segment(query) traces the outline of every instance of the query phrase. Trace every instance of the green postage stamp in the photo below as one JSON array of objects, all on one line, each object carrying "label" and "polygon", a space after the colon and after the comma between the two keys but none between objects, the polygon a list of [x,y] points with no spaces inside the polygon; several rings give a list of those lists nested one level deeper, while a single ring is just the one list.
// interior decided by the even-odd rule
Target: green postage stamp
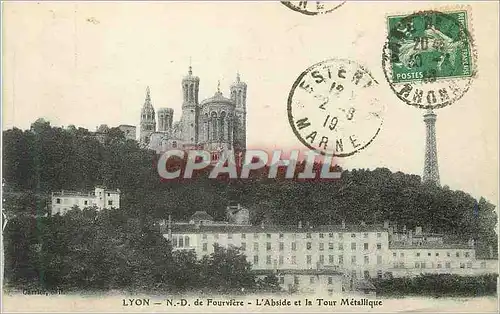
[{"label": "green postage stamp", "polygon": [[384,47],[383,58],[383,65],[385,76],[396,95],[402,100],[408,104],[427,109],[435,109],[450,105],[463,96],[469,88],[475,73],[475,54],[474,45],[470,30],[470,12],[464,9],[449,11],[421,11],[406,15],[395,15],[387,17],[387,41]]},{"label": "green postage stamp", "polygon": [[467,21],[467,11],[462,11],[443,13],[434,11],[418,13],[408,16],[390,16],[387,21],[389,30],[389,48],[391,52],[391,58],[392,74],[394,82],[402,82],[415,80],[436,79],[451,77],[471,77],[471,65],[472,61]]}]

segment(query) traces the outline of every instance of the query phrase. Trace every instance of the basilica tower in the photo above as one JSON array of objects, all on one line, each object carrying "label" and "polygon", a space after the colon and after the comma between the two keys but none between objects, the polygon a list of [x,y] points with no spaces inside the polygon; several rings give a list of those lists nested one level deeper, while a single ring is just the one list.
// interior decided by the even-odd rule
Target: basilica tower
[{"label": "basilica tower", "polygon": [[425,156],[423,178],[423,182],[432,182],[440,186],[440,180],[439,175],[437,154],[436,135],[435,129],[436,115],[432,110],[428,110],[424,115],[424,121],[426,125],[426,139]]},{"label": "basilica tower", "polygon": [[192,75],[192,66],[189,67],[188,75],[183,78],[182,83],[183,96],[182,113],[182,119],[181,123],[183,138],[183,142],[189,146],[196,145],[198,142],[198,121],[199,112],[198,103],[199,81],[200,83],[199,77]]},{"label": "basilica tower", "polygon": [[156,130],[156,126],[155,111],[153,107],[151,101],[149,85],[146,90],[146,95],[144,104],[141,110],[140,127],[140,143],[145,145],[149,144],[150,136]]},{"label": "basilica tower", "polygon": [[241,81],[239,73],[238,72],[235,82],[231,85],[230,90],[231,99],[236,105],[235,109],[234,126],[234,149],[237,151],[242,151],[246,150],[246,100],[247,84]]}]

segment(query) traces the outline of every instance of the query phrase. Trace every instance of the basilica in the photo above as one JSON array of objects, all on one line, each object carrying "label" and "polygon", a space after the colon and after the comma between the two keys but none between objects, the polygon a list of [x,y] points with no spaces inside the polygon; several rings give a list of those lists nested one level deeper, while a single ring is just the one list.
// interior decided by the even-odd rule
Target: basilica
[{"label": "basilica", "polygon": [[200,149],[215,152],[231,150],[243,152],[246,148],[246,98],[247,84],[241,81],[239,73],[235,81],[230,87],[230,98],[226,98],[220,90],[220,81],[218,88],[213,97],[204,100],[200,102],[198,98],[200,79],[194,75],[190,65],[188,73],[182,80],[182,91],[183,99],[181,116],[179,121],[173,122],[174,109],[170,108],[160,108],[155,112],[151,99],[149,86],[146,91],[145,101],[141,111],[139,138],[141,145],[160,153],[170,149]]}]

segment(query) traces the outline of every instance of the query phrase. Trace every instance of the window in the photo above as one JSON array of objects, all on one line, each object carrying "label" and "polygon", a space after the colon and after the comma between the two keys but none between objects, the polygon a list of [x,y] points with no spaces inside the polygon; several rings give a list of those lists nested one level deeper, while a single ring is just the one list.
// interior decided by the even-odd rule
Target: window
[{"label": "window", "polygon": [[484,269],[485,267],[486,269],[486,262],[481,262],[480,267]]},{"label": "window", "polygon": [[307,250],[311,250],[312,246],[311,242],[307,242],[307,246],[306,244]]},{"label": "window", "polygon": [[247,243],[243,242],[242,241],[241,246],[242,251],[246,251],[246,244]]},{"label": "window", "polygon": [[178,246],[180,247],[183,247],[184,245],[184,240],[182,236],[179,236],[178,242],[179,240],[178,244],[179,242]]},{"label": "window", "polygon": [[282,276],[280,277],[279,278],[279,282],[280,284],[284,284],[284,277]]},{"label": "window", "polygon": [[356,256],[351,256],[351,264],[356,265]]},{"label": "window", "polygon": [[253,237],[255,238],[253,239],[258,239],[259,238],[259,234],[258,233],[254,233]]},{"label": "window", "polygon": [[295,255],[291,257],[291,263],[295,265],[296,263],[296,256]]},{"label": "window", "polygon": [[333,277],[328,277],[328,284],[331,285],[333,284]]},{"label": "window", "polygon": [[228,239],[232,239],[233,238],[233,234],[232,233],[228,233]]},{"label": "window", "polygon": [[369,264],[369,257],[368,256],[364,256],[364,264]]},{"label": "window", "polygon": [[61,204],[61,199],[59,198],[56,199],[56,204]]},{"label": "window", "polygon": [[333,264],[334,262],[334,256],[333,255],[329,255],[329,264]]},{"label": "window", "polygon": [[271,244],[272,243],[268,242],[266,244],[266,250],[269,251],[271,250]]},{"label": "window", "polygon": [[294,276],[294,284],[297,285],[299,284],[299,277],[298,276]]},{"label": "window", "polygon": [[440,263],[438,263],[437,266],[437,268],[442,268],[442,264]]},{"label": "window", "polygon": [[368,250],[368,243],[364,243],[364,250]]},{"label": "window", "polygon": [[310,279],[310,284],[314,284],[314,278],[315,280],[314,276],[311,276]]},{"label": "window", "polygon": [[431,254],[432,253],[428,252],[428,256],[431,256]]},{"label": "window", "polygon": [[363,237],[364,235],[364,238],[368,238],[368,233],[364,233]]},{"label": "window", "polygon": [[320,255],[319,258],[319,262],[320,264],[324,264],[324,255]]},{"label": "window", "polygon": [[396,257],[397,255],[397,253],[395,251],[393,254],[393,257]]},{"label": "window", "polygon": [[266,258],[266,264],[270,265],[271,263],[271,255],[267,255]]},{"label": "window", "polygon": [[86,199],[84,202],[84,205],[88,205],[88,201]]},{"label": "window", "polygon": [[465,268],[465,264],[464,263],[460,263],[460,268]]},{"label": "window", "polygon": [[329,245],[329,250],[333,250],[334,248],[334,244],[330,242]]},{"label": "window", "polygon": [[426,266],[425,262],[421,262],[421,267],[419,268],[426,268]]},{"label": "window", "polygon": [[246,234],[242,233],[244,234],[241,234],[241,238],[244,239],[246,239]]},{"label": "window", "polygon": [[267,233],[266,236],[267,239],[270,239],[271,238],[271,234]]},{"label": "window", "polygon": [[285,243],[281,242],[279,244],[279,250],[282,251],[284,250],[284,244]]},{"label": "window", "polygon": [[469,252],[465,252],[465,257],[470,257],[470,253]]},{"label": "window", "polygon": [[279,237],[280,239],[284,237],[284,234],[283,233],[279,233]]},{"label": "window", "polygon": [[339,250],[343,250],[343,244],[341,243],[339,243]]},{"label": "window", "polygon": [[203,234],[202,237],[203,240],[206,240],[207,238],[207,234]]},{"label": "window", "polygon": [[472,268],[472,262],[467,262],[467,268]]},{"label": "window", "polygon": [[365,279],[369,279],[370,278],[369,271],[365,270],[364,273],[364,277]]},{"label": "window", "polygon": [[377,243],[377,250],[381,250],[382,246],[381,243]]},{"label": "window", "polygon": [[450,262],[446,262],[445,265],[446,268],[451,268],[451,263]]},{"label": "window", "polygon": [[284,260],[283,256],[280,255],[279,258],[279,263],[281,266],[284,262]]},{"label": "window", "polygon": [[460,253],[458,252],[456,252],[456,257],[460,257]]},{"label": "window", "polygon": [[254,264],[257,265],[259,261],[258,256],[259,255],[254,255],[253,260],[254,260]]},{"label": "window", "polygon": [[292,247],[291,245],[292,251],[296,251],[296,242],[292,242]]},{"label": "window", "polygon": [[343,239],[343,233],[339,233],[339,239]]},{"label": "window", "polygon": [[339,258],[339,264],[343,264],[343,255],[340,255]]},{"label": "window", "polygon": [[113,205],[113,201],[112,200],[108,200],[108,205]]},{"label": "window", "polygon": [[404,252],[401,252],[400,255],[400,257],[404,257]]},{"label": "window", "polygon": [[110,193],[107,193],[108,198],[110,195]]},{"label": "window", "polygon": [[324,238],[324,234],[323,233],[319,233],[319,238]]},{"label": "window", "polygon": [[312,260],[311,255],[308,255],[306,256],[307,264],[311,264],[312,262]]},{"label": "window", "polygon": [[377,233],[377,238],[381,238],[381,233]]},{"label": "window", "polygon": [[355,238],[356,236],[355,232],[354,234],[353,232],[351,235],[351,238]]},{"label": "window", "polygon": [[378,255],[377,256],[377,264],[380,264],[378,265],[382,264],[382,256]]},{"label": "window", "polygon": [[356,244],[357,243],[353,242],[351,244],[351,250],[356,250]]},{"label": "window", "polygon": [[420,262],[415,262],[415,268],[420,268]]},{"label": "window", "polygon": [[329,233],[329,238],[333,238],[334,237],[333,233]]},{"label": "window", "polygon": [[254,251],[258,251],[259,250],[259,246],[257,242],[254,242],[253,247],[254,245]]},{"label": "window", "polygon": [[438,257],[439,255],[438,251],[437,253],[436,251],[435,256]]},{"label": "window", "polygon": [[185,246],[188,247],[189,247],[190,241],[189,237],[187,236],[185,236]]},{"label": "window", "polygon": [[319,246],[319,250],[322,251],[324,250],[324,243],[320,243]]},{"label": "window", "polygon": [[418,258],[420,256],[420,252],[417,252],[416,255]]},{"label": "window", "polygon": [[306,233],[306,238],[311,238],[311,233]]},{"label": "window", "polygon": [[451,256],[450,252],[447,252],[447,257],[450,257]]},{"label": "window", "polygon": [[205,253],[208,249],[208,244],[207,243],[203,243],[203,250]]},{"label": "window", "polygon": [[383,271],[379,270],[377,272],[377,277],[378,279],[382,279],[382,272]]}]

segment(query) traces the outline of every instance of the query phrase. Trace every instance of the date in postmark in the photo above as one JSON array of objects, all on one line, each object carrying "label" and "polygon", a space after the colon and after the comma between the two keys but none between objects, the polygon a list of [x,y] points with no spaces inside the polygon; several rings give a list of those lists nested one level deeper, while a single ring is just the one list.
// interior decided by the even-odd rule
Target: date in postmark
[{"label": "date in postmark", "polygon": [[347,1],[281,1],[282,5],[283,4],[292,10],[307,15],[315,15],[328,13],[332,12],[344,4]]},{"label": "date in postmark", "polygon": [[311,66],[297,78],[290,91],[287,104],[289,123],[295,135],[305,146],[321,154],[330,156],[345,157],[352,155],[368,146],[375,138],[379,132],[383,121],[383,112],[385,108],[377,98],[377,91],[378,83],[365,68],[353,61],[342,59],[330,59]]},{"label": "date in postmark", "polygon": [[476,73],[475,66],[476,55],[474,50],[473,41],[469,31],[469,12],[465,10],[443,12],[433,11],[424,11],[406,15],[389,16],[387,20],[388,38],[383,50],[382,62],[385,76],[395,94],[405,103],[424,109],[435,109],[444,107],[453,103],[462,97],[468,90]]}]

